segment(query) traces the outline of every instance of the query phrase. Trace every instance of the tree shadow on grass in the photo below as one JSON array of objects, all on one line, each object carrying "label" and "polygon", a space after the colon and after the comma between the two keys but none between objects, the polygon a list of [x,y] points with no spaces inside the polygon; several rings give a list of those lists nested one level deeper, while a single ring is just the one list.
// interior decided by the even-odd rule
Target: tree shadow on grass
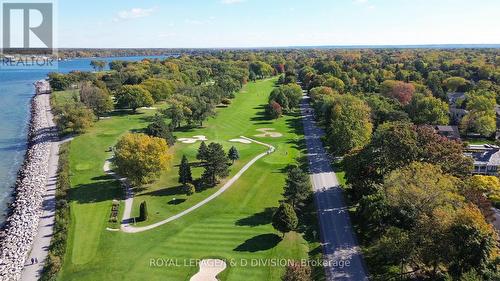
[{"label": "tree shadow on grass", "polygon": [[100,175],[102,176],[97,176],[92,178],[92,180],[98,181],[105,180],[111,180],[114,178],[110,175]]},{"label": "tree shadow on grass", "polygon": [[68,197],[70,201],[74,201],[82,204],[89,203],[93,203],[107,201],[113,199],[120,198],[122,193],[120,186],[115,180],[109,179],[111,180],[100,181],[89,184],[84,184],[78,185],[68,190]]},{"label": "tree shadow on grass", "polygon": [[140,112],[133,113],[132,110],[126,109],[117,109],[107,114],[107,116],[112,117],[118,117],[132,115],[142,115],[146,113]]},{"label": "tree shadow on grass", "polygon": [[235,224],[238,226],[249,226],[254,227],[256,226],[270,224],[272,221],[272,217],[276,209],[277,208],[271,207],[269,208],[265,208],[263,212],[256,213],[248,217],[238,220]]},{"label": "tree shadow on grass", "polygon": [[143,195],[156,196],[160,197],[165,196],[180,195],[184,195],[185,193],[182,189],[182,185],[178,185],[180,186],[170,187],[169,187],[153,191],[141,194]]},{"label": "tree shadow on grass", "polygon": [[259,105],[259,106],[252,108],[260,110],[254,116],[250,118],[250,121],[255,122],[259,122],[255,124],[257,124],[261,122],[270,122],[272,119],[266,114],[265,109],[265,105]]},{"label": "tree shadow on grass", "polygon": [[178,127],[173,130],[173,132],[191,132],[196,131],[194,130],[202,127],[195,127],[186,125],[184,126]]},{"label": "tree shadow on grass", "polygon": [[168,202],[167,203],[167,204],[172,205],[178,205],[186,201],[188,199],[182,198],[175,198],[177,199],[173,199]]},{"label": "tree shadow on grass", "polygon": [[234,251],[245,252],[255,252],[268,250],[273,248],[281,241],[281,237],[275,234],[270,233],[268,234],[261,234],[247,240],[235,248]]}]

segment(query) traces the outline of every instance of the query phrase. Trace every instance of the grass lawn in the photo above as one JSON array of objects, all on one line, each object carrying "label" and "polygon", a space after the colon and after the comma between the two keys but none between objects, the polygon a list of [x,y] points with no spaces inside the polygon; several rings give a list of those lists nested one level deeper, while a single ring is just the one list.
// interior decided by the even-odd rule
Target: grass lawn
[{"label": "grass lawn", "polygon": [[466,138],[462,141],[469,143],[467,144],[476,145],[480,145],[487,144],[496,145],[496,141],[494,140],[483,138]]},{"label": "grass lawn", "polygon": [[[89,132],[72,140],[70,155],[72,189],[70,195],[72,220],[69,233],[68,248],[59,280],[188,280],[198,270],[192,259],[217,257],[235,261],[219,276],[223,280],[279,280],[284,268],[269,265],[270,259],[292,259],[307,258],[312,251],[319,256],[319,244],[309,235],[290,233],[282,241],[269,222],[274,208],[278,206],[285,178],[284,168],[298,157],[303,144],[300,119],[295,116],[286,116],[278,120],[267,120],[264,115],[264,107],[276,79],[272,79],[247,84],[228,108],[220,108],[216,117],[204,123],[204,128],[175,132],[176,137],[190,137],[196,135],[206,135],[210,141],[221,142],[227,150],[232,144],[228,140],[243,135],[274,145],[277,151],[259,160],[228,190],[219,197],[191,213],[175,221],[149,231],[133,234],[106,231],[112,200],[121,197],[121,189],[116,182],[105,175],[102,169],[104,161],[108,156],[107,148],[113,145],[123,133],[146,127],[148,116],[155,113],[151,110],[140,111],[137,115],[114,114],[111,119],[100,120]],[[153,223],[197,203],[219,187],[213,188],[189,197],[179,194],[177,179],[178,165],[183,154],[187,155],[190,161],[195,161],[196,150],[200,143],[184,144],[178,142],[173,148],[174,160],[172,168],[164,173],[158,181],[137,191],[133,214],[137,214],[140,201],[147,201],[150,218],[145,224]],[[234,164],[231,171],[232,176],[249,160],[266,149],[256,144],[234,144],[240,152],[241,159]],[[256,128],[274,128],[284,136],[278,138],[258,138]],[[176,260],[165,266],[152,266],[150,261],[155,259]],[[187,200],[177,204],[170,202],[174,197]],[[193,175],[198,176],[201,172],[201,168],[193,168]],[[242,265],[241,260],[247,261],[249,265]]]}]

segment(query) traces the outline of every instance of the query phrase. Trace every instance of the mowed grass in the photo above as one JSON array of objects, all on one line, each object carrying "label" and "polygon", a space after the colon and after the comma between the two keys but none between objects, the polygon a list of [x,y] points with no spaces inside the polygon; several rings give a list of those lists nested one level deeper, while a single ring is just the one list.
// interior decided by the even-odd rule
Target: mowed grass
[{"label": "mowed grass", "polygon": [[[71,207],[72,221],[70,228],[68,248],[59,280],[188,280],[198,270],[194,260],[210,257],[219,257],[232,262],[221,276],[221,280],[279,280],[284,267],[268,264],[279,259],[294,259],[307,258],[310,250],[318,251],[319,243],[306,241],[300,233],[289,233],[283,241],[273,229],[270,223],[273,210],[281,199],[285,177],[284,168],[299,156],[302,137],[299,117],[287,116],[278,120],[267,120],[264,115],[264,106],[275,82],[274,79],[247,84],[229,108],[220,108],[216,117],[207,121],[203,128],[176,133],[176,137],[190,137],[196,135],[206,135],[210,141],[221,142],[227,150],[233,144],[239,149],[242,158],[233,165],[231,174],[235,173],[248,161],[267,148],[254,144],[234,144],[227,141],[242,135],[260,140],[275,146],[278,151],[259,160],[228,190],[219,197],[191,213],[175,221],[149,231],[133,234],[106,231],[112,199],[121,198],[121,189],[117,183],[105,175],[102,169],[104,161],[109,155],[106,151],[123,133],[140,129],[147,125],[147,119],[154,111],[143,111],[136,115],[124,115],[116,114],[110,119],[100,121],[87,133],[72,140],[70,157],[72,177]],[[177,179],[178,168],[174,166],[163,174],[157,182],[143,188],[136,195],[134,209],[137,213],[137,205],[142,201],[148,202],[150,220],[141,224],[147,224],[163,219],[200,201],[210,193],[215,192],[219,186],[189,197],[179,194]],[[172,148],[175,166],[179,162],[182,154],[186,154],[191,161],[195,161],[196,150],[199,144],[177,144]],[[258,138],[256,128],[274,128],[284,136],[278,138]],[[168,204],[174,198],[188,199],[180,204]],[[201,168],[193,168],[194,176],[200,176]],[[170,261],[167,266],[165,260]]]}]

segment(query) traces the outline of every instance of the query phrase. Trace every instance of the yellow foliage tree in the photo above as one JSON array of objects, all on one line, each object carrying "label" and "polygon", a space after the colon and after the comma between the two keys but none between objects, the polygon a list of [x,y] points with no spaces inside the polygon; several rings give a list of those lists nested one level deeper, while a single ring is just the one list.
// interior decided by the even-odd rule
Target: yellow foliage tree
[{"label": "yellow foliage tree", "polygon": [[472,188],[481,192],[489,198],[494,199],[500,199],[500,180],[497,176],[474,175],[469,179],[468,183],[469,188]]},{"label": "yellow foliage tree", "polygon": [[168,150],[168,146],[165,139],[153,137],[143,134],[134,134],[130,133],[123,136],[118,142],[116,147],[114,163],[116,164],[118,173],[123,176],[127,177],[130,182],[135,185],[150,183],[156,179],[160,175],[161,171],[167,169],[172,158],[171,154]]}]

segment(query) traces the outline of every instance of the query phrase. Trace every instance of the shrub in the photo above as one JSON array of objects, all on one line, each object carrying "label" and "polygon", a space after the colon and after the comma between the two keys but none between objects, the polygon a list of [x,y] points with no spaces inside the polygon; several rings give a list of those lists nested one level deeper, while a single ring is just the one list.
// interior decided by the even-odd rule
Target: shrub
[{"label": "shrub", "polygon": [[286,267],[286,270],[284,275],[282,278],[283,281],[308,281],[312,280],[311,277],[311,272],[312,272],[310,267],[306,265],[301,265],[301,263],[299,262],[294,262]]},{"label": "shrub", "polygon": [[194,185],[190,183],[185,183],[183,187],[183,191],[189,196],[195,193],[196,189]]},{"label": "shrub", "polygon": [[70,211],[67,199],[67,193],[70,187],[69,174],[69,163],[68,159],[69,153],[69,142],[61,145],[59,154],[58,171],[59,176],[56,185],[56,208],[55,215],[54,234],[49,249],[49,253],[40,280],[44,281],[51,280],[55,280],[62,266],[66,248],[68,228],[70,221]]},{"label": "shrub", "polygon": [[140,205],[140,211],[139,220],[142,221],[146,221],[148,218],[148,214],[146,201],[143,201]]},{"label": "shrub", "polygon": [[273,119],[277,119],[282,116],[283,110],[282,111],[282,106],[278,103],[276,101],[272,100],[273,101],[270,101],[266,109],[266,113]]}]

